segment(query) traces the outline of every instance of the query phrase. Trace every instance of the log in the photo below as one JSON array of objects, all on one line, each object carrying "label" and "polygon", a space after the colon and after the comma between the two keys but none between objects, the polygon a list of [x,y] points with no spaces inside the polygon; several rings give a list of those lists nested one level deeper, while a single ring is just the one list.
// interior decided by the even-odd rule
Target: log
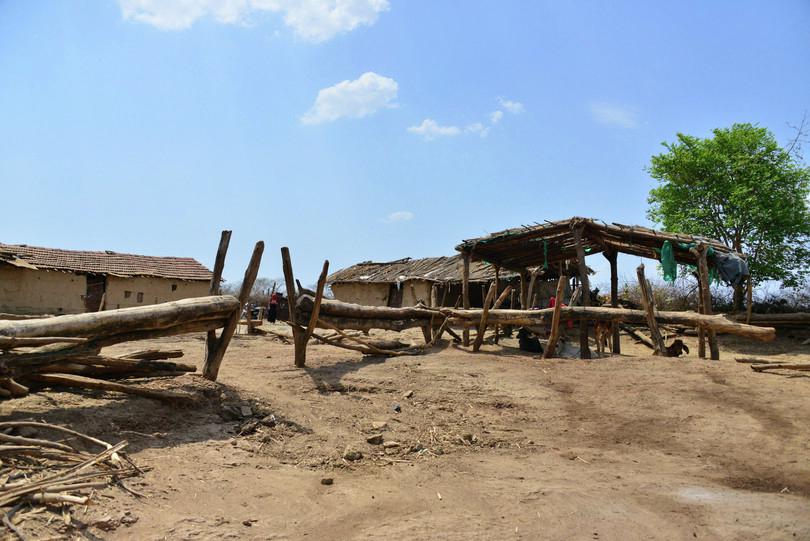
[{"label": "log", "polygon": [[53,374],[39,374],[28,376],[29,380],[52,386],[54,385],[87,389],[94,389],[136,395],[160,400],[173,401],[190,401],[194,399],[194,395],[185,392],[160,390],[146,388],[105,381],[81,376],[65,374],[51,373]]},{"label": "log", "polygon": [[563,297],[565,286],[567,279],[566,275],[560,275],[557,286],[555,296],[555,305],[553,308],[553,312],[551,326],[551,333],[547,342],[546,348],[543,354],[543,358],[552,358],[555,353],[560,332],[560,327],[561,311],[563,303]]},{"label": "log", "polygon": [[0,349],[12,349],[18,347],[23,347],[38,346],[59,343],[73,343],[73,344],[86,342],[88,338],[76,337],[10,337],[2,336],[0,339]]},{"label": "log", "polygon": [[[810,312],[794,312],[790,313],[781,313],[751,314],[750,321],[750,325],[781,326],[810,326]],[[730,318],[742,322],[746,320],[748,316],[734,315]]]},{"label": "log", "polygon": [[163,329],[205,319],[224,319],[238,310],[238,301],[231,296],[210,296],[186,299],[153,305],[63,316],[52,318],[9,321],[0,321],[0,337],[80,337],[91,338],[120,334],[127,331],[146,331]]},{"label": "log", "polygon": [[306,334],[305,343],[308,342],[315,329],[319,314],[323,298],[323,294],[328,273],[329,267],[329,262],[327,259],[323,265],[322,271],[319,277],[316,288],[316,294],[314,300],[309,322],[306,329]]},{"label": "log", "polygon": [[636,330],[631,327],[624,325],[620,325],[621,330],[623,330],[629,335],[635,339],[642,344],[648,347],[652,350],[655,350],[655,346],[650,338],[642,334]]},{"label": "log", "polygon": [[653,345],[653,355],[663,355],[665,348],[664,341],[659,329],[655,314],[655,303],[650,284],[645,275],[643,262],[637,268],[637,274],[642,295],[642,305],[646,314],[647,323],[651,336],[651,341]]},{"label": "log", "polygon": [[490,286],[484,301],[481,319],[473,346],[473,352],[478,352],[483,342],[485,331],[486,331],[488,315],[492,301],[493,303],[496,288],[494,283],[490,285]]},{"label": "log", "polygon": [[[611,290],[610,295],[610,304],[612,308],[618,308],[618,281],[617,258],[617,252],[609,248],[602,253],[609,261],[611,274],[610,283]],[[615,354],[620,354],[621,350],[619,330],[619,326],[614,323],[612,327],[612,352]]]},{"label": "log", "polygon": [[248,300],[260,266],[264,247],[264,241],[258,241],[255,246],[249,263],[246,269],[241,286],[238,301],[238,308],[230,316],[216,341],[215,347],[208,349],[203,369],[203,376],[212,381],[216,381],[221,364],[230,341],[238,325],[242,308]]},{"label": "log", "polygon": [[[219,295],[221,286],[222,275],[226,258],[228,248],[232,232],[229,230],[223,230],[221,233],[221,238],[215,258],[215,263],[209,288],[209,295]],[[210,352],[215,349],[217,342],[216,330],[208,330],[206,338],[206,343],[205,358],[208,358]]]},{"label": "log", "polygon": [[294,365],[302,368],[305,364],[305,341],[304,343],[305,330],[298,325],[297,311],[298,305],[298,297],[296,291],[296,281],[294,276],[289,248],[285,246],[281,248],[282,261],[286,287],[289,311],[289,322],[292,328],[294,349]]},{"label": "log", "polygon": [[19,320],[38,319],[51,318],[56,317],[52,314],[44,314],[36,315],[18,314],[4,313],[0,313],[0,320]]},{"label": "log", "polygon": [[[587,308],[590,304],[590,293],[588,271],[585,261],[585,255],[582,240],[583,225],[574,229],[573,234],[576,245],[577,259],[579,274],[582,290],[582,305]],[[579,337],[580,335],[580,359],[590,359],[591,357],[589,346],[589,328],[587,318],[580,321]]]},{"label": "log", "polygon": [[[353,318],[386,319],[417,319],[428,320],[439,313],[440,308],[416,307],[403,307],[399,308],[379,306],[368,306],[349,303],[331,299],[322,299],[320,314],[327,316]],[[314,298],[309,295],[300,295],[297,302],[297,307],[300,312],[310,313],[314,304]]]},{"label": "log", "polygon": [[[470,309],[469,285],[470,263],[470,255],[465,252],[462,256],[463,264],[462,287],[462,304],[464,309]],[[470,338],[469,329],[465,327],[463,330],[463,346],[468,347]]]},{"label": "log", "polygon": [[146,349],[117,355],[116,358],[123,359],[155,360],[163,360],[171,358],[179,358],[184,356],[183,350],[178,349],[170,350]]},{"label": "log", "polygon": [[[499,301],[501,298],[503,296],[505,302],[505,296],[501,295],[500,296],[498,291],[500,284],[500,269],[498,265],[494,265],[494,270],[496,289],[496,296]],[[494,340],[495,344],[499,344],[499,334],[500,330],[498,325],[494,325],[494,332],[495,336]],[[508,290],[511,286],[507,285]]]},{"label": "log", "polygon": [[[712,313],[708,265],[707,260],[707,246],[701,242],[696,249],[689,250],[696,255],[698,260],[698,271],[700,275],[700,286],[703,303],[704,315],[711,315]],[[707,331],[711,360],[719,360],[719,348],[715,330],[709,328]]]},{"label": "log", "polygon": [[746,317],[745,324],[751,324],[751,320],[753,307],[753,295],[752,291],[753,287],[752,282],[752,278],[749,273],[747,283],[747,296]]},{"label": "log", "polygon": [[751,369],[757,372],[776,369],[782,369],[802,371],[810,371],[810,363],[803,363],[799,364],[795,363],[770,363],[768,364],[763,364],[759,365],[755,364],[751,365]]}]

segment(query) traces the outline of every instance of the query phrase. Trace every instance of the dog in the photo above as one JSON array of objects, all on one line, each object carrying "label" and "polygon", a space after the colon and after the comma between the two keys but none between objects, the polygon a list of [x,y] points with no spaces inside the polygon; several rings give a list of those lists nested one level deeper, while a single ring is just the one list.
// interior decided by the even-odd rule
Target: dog
[{"label": "dog", "polygon": [[675,339],[671,345],[665,347],[665,355],[668,357],[678,357],[685,352],[687,354],[689,354],[689,348],[684,343],[681,339]]},{"label": "dog", "polygon": [[531,332],[526,327],[521,327],[517,334],[519,341],[519,347],[521,350],[533,353],[542,353],[543,349],[538,338],[534,337]]},{"label": "dog", "polygon": [[597,353],[601,355],[605,353],[605,349],[607,348],[609,338],[612,342],[612,323],[604,321],[595,321],[595,333]]}]

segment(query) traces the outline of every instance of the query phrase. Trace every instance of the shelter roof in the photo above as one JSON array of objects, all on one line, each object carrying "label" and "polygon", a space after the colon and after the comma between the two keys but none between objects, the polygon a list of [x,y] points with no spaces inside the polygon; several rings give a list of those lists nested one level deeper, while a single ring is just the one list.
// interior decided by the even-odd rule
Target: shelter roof
[{"label": "shelter roof", "polygon": [[[386,262],[374,262],[370,261],[362,262],[335,272],[328,277],[328,283],[394,283],[409,280],[424,280],[440,282],[461,282],[463,262],[459,254],[454,256],[436,257],[417,259],[407,258]],[[482,261],[472,262],[470,269],[470,282],[480,282],[493,280],[495,276],[494,266]],[[500,276],[503,279],[513,278],[515,274],[508,271],[501,271]]]}]

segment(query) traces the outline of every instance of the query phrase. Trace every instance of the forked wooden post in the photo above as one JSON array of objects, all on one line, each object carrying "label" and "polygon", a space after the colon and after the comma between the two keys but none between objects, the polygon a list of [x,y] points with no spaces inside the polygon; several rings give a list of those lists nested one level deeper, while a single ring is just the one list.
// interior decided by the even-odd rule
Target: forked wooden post
[{"label": "forked wooden post", "polygon": [[[470,255],[465,252],[462,256],[463,264],[462,287],[462,305],[464,309],[470,309],[469,285],[470,263]],[[463,338],[463,345],[466,347],[470,345],[470,335],[469,328],[465,327],[462,334]]]},{"label": "forked wooden post", "polygon": [[[698,342],[698,357],[702,359],[706,359],[706,333],[703,326],[698,326],[697,336]],[[697,300],[698,308],[697,310],[699,314],[704,314],[704,308],[700,274],[697,272]]]},{"label": "forked wooden post", "polygon": [[316,293],[309,322],[306,329],[304,344],[305,348],[316,327],[323,298],[324,291],[329,268],[329,261],[325,259],[316,287]]},{"label": "forked wooden post", "polygon": [[[576,246],[577,259],[581,285],[582,291],[582,306],[586,307],[590,306],[590,294],[588,270],[585,261],[585,256],[584,247],[582,241],[583,226],[579,226],[572,231]],[[589,330],[589,323],[587,319],[580,320],[580,359],[591,359],[588,336]]]},{"label": "forked wooden post", "polygon": [[567,277],[561,274],[559,278],[556,291],[554,311],[552,316],[551,331],[546,347],[544,351],[543,358],[552,358],[555,353],[556,347],[560,332],[560,322],[561,310],[563,303],[563,298]]},{"label": "forked wooden post", "polygon": [[306,343],[304,339],[306,335],[305,329],[301,327],[297,317],[297,304],[296,281],[293,272],[291,261],[290,252],[288,247],[282,247],[281,251],[283,270],[287,292],[288,302],[289,321],[292,329],[294,348],[294,365],[297,367],[304,367],[306,359]]},{"label": "forked wooden post", "polygon": [[234,332],[238,325],[241,315],[242,308],[248,300],[260,266],[264,248],[264,241],[258,241],[255,246],[253,253],[244,275],[238,298],[239,302],[239,307],[227,322],[216,342],[216,346],[208,351],[202,375],[209,380],[216,381],[223,358]]},{"label": "forked wooden post", "polygon": [[[610,302],[612,308],[618,308],[618,283],[617,260],[617,256],[618,252],[614,249],[603,251],[603,255],[609,260],[611,275],[611,283]],[[612,351],[615,355],[621,353],[619,325],[614,322],[612,324]]]},{"label": "forked wooden post", "polygon": [[[223,270],[232,231],[228,230],[222,230],[221,237],[216,255],[212,278],[209,287],[209,295],[219,295]],[[209,352],[215,349],[217,340],[216,331],[212,330],[207,332],[206,343],[206,360],[208,357]]]},{"label": "forked wooden post", "polygon": [[637,269],[637,274],[642,297],[642,304],[646,314],[647,323],[649,328],[654,348],[653,355],[662,355],[665,349],[664,342],[659,329],[655,313],[655,304],[650,284],[646,278],[644,265],[642,262]]},{"label": "forked wooden post", "polygon": [[[698,270],[700,274],[700,283],[704,314],[708,315],[712,315],[710,286],[709,273],[707,259],[707,247],[702,243],[697,246],[698,266]],[[710,358],[713,360],[719,360],[719,348],[716,333],[713,329],[708,329],[707,332],[710,351]],[[695,253],[695,249],[691,250]]]},{"label": "forked wooden post", "polygon": [[490,286],[483,304],[483,309],[480,322],[473,346],[473,351],[475,352],[479,351],[484,339],[484,335],[486,331],[487,323],[490,307],[495,297],[495,293],[496,287],[494,283],[490,285]]}]

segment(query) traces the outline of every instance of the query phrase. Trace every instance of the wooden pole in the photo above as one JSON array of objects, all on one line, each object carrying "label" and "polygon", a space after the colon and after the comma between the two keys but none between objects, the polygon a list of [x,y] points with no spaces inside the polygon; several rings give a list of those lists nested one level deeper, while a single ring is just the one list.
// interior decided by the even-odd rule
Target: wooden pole
[{"label": "wooden pole", "polygon": [[753,306],[752,283],[752,278],[750,275],[748,277],[747,300],[746,324],[750,324],[752,315]]},{"label": "wooden pole", "polygon": [[304,367],[306,359],[306,331],[299,326],[297,319],[297,304],[296,281],[293,272],[291,261],[290,252],[288,247],[282,247],[281,252],[285,282],[287,290],[289,313],[289,320],[292,328],[294,348],[294,365],[297,367]]},{"label": "wooden pole", "polygon": [[[586,307],[590,306],[590,293],[588,271],[585,262],[585,255],[582,240],[583,227],[574,228],[573,235],[576,245],[576,249],[582,293],[582,306]],[[580,320],[580,359],[591,359],[588,339],[589,323],[587,319]]]},{"label": "wooden pole", "polygon": [[520,301],[522,310],[526,310],[529,308],[528,303],[529,302],[528,295],[528,289],[529,275],[530,273],[526,270],[520,273]]},{"label": "wooden pole", "polygon": [[212,381],[216,381],[221,364],[228,346],[240,319],[242,307],[248,300],[259,270],[264,248],[264,241],[258,241],[255,246],[249,263],[244,275],[238,298],[239,307],[233,314],[224,327],[214,348],[209,350],[203,368],[203,376]]},{"label": "wooden pole", "polygon": [[[705,330],[703,326],[699,326],[697,331],[698,345],[698,357],[702,359],[706,359],[706,341]],[[704,310],[702,290],[700,274],[696,272],[697,284],[697,310],[699,314],[704,314]]]},{"label": "wooden pole", "polygon": [[[462,305],[464,309],[470,309],[469,286],[470,260],[470,255],[466,253],[462,255],[463,264],[462,287]],[[463,344],[466,348],[469,346],[470,336],[469,329],[465,328],[463,331]]]},{"label": "wooden pole", "polygon": [[[618,307],[618,290],[617,251],[611,249],[603,252],[604,256],[608,259],[610,265],[611,279],[610,285],[611,285],[610,299],[611,307],[616,308]],[[618,325],[614,324],[612,326],[612,352],[615,354],[621,354],[620,337],[620,330]]]},{"label": "wooden pole", "polygon": [[306,338],[304,342],[305,347],[314,332],[317,323],[324,291],[329,268],[329,261],[325,260],[323,267],[316,286],[316,293],[309,322],[306,329]]},{"label": "wooden pole", "polygon": [[[700,274],[700,283],[704,314],[708,315],[712,315],[711,298],[709,274],[707,259],[707,246],[701,242],[696,249],[691,249],[697,252],[698,266],[698,270]],[[707,330],[710,353],[711,360],[719,360],[719,348],[717,340],[716,332],[711,328]]]},{"label": "wooden pole", "polygon": [[561,311],[563,303],[563,298],[565,286],[567,282],[567,278],[564,274],[559,277],[556,291],[554,311],[553,312],[551,327],[551,332],[542,358],[552,358],[555,353],[557,342],[559,338]]},{"label": "wooden pole", "polygon": [[496,287],[494,283],[490,285],[490,286],[485,299],[481,319],[473,346],[473,351],[475,352],[479,351],[483,341],[487,325],[487,321],[491,303],[494,301]]},{"label": "wooden pole", "polygon": [[[496,298],[500,298],[499,291],[498,293],[499,285],[499,270],[500,270],[499,266],[495,265],[494,269],[496,289]],[[496,324],[494,328],[495,336],[494,340],[496,345],[499,343],[499,334],[500,330],[498,325]]]},{"label": "wooden pole", "polygon": [[637,268],[637,274],[642,296],[642,304],[646,314],[647,324],[649,328],[654,348],[653,355],[662,355],[665,347],[663,339],[660,332],[656,318],[654,299],[649,281],[645,278],[644,264],[642,263]]},{"label": "wooden pole", "polygon": [[[215,296],[220,294],[221,280],[232,231],[228,230],[221,231],[221,237],[215,259],[215,263],[211,281],[209,287],[209,296]],[[205,354],[205,358],[208,358],[209,354],[216,346],[217,338],[215,329],[207,332]],[[241,311],[241,307],[238,309]]]},{"label": "wooden pole", "polygon": [[535,306],[534,291],[536,280],[539,274],[542,270],[542,267],[537,267],[531,272],[529,284],[527,293],[528,305],[523,309],[529,309]]}]

